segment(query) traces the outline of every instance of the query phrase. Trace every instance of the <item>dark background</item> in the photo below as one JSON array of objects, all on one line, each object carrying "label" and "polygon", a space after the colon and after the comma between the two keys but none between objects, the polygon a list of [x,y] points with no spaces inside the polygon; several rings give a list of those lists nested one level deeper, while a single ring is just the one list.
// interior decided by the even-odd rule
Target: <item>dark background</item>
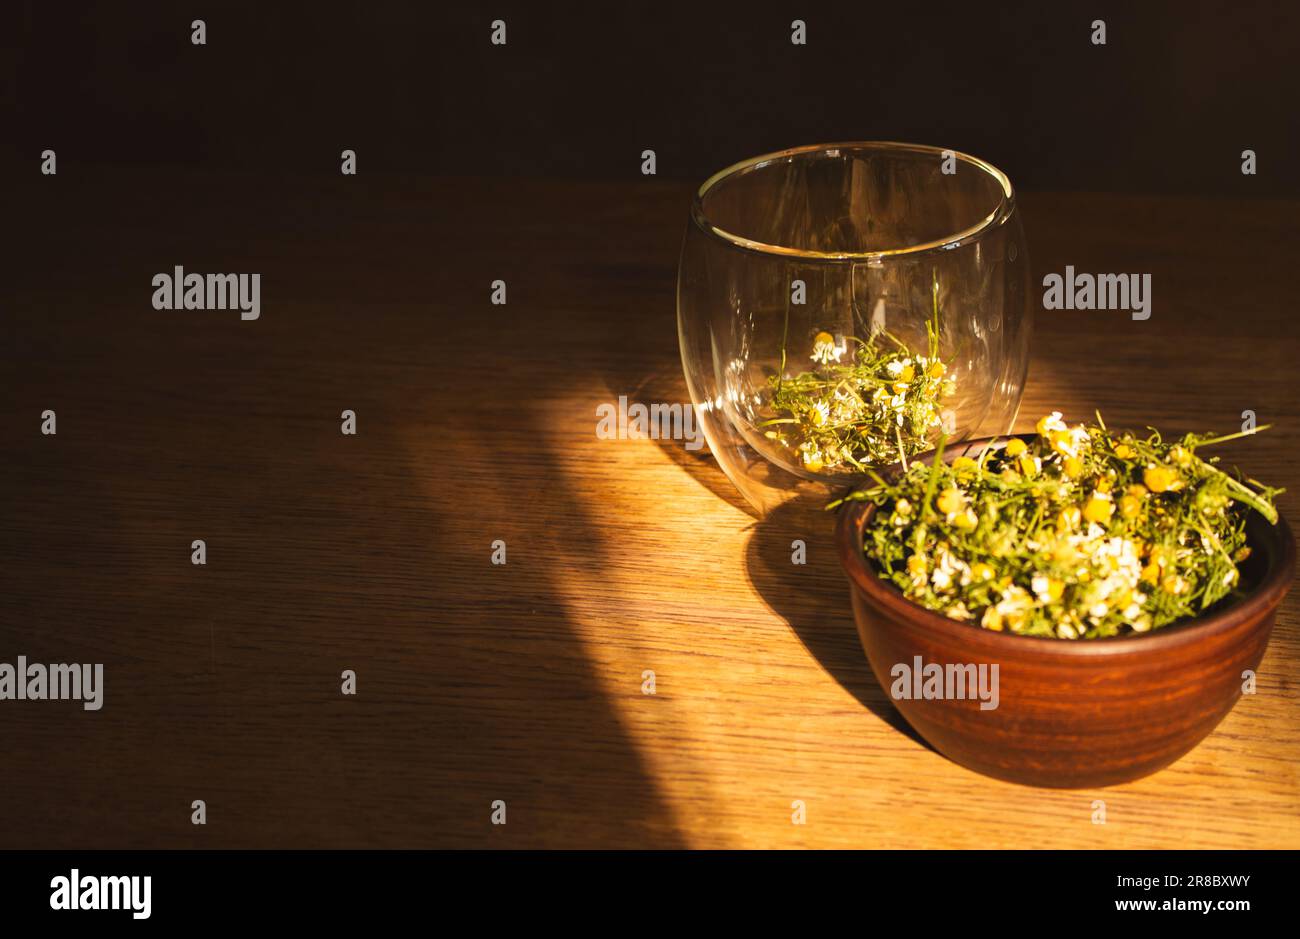
[{"label": "dark background", "polygon": [[[663,443],[670,463],[594,438],[594,404],[626,395],[665,402],[685,399],[674,321],[676,266],[692,185],[735,159],[835,137],[902,139],[963,149],[999,164],[1023,190],[1122,190],[1119,194],[1028,192],[1022,202],[1034,271],[1150,271],[1158,286],[1149,323],[1084,312],[1040,317],[1023,415],[1101,410],[1114,425],[1229,431],[1248,407],[1279,429],[1241,446],[1255,476],[1293,490],[1299,403],[1293,265],[1299,180],[1294,102],[1294,6],[1050,4],[972,7],[880,4],[496,6],[476,12],[423,4],[66,3],[11,0],[0,9],[0,156],[0,206],[11,241],[0,270],[0,661],[105,663],[105,710],[90,715],[65,702],[0,705],[0,847],[651,847],[790,843],[788,785],[842,787],[815,844],[881,847],[875,818],[904,813],[926,822],[917,838],[962,837],[970,811],[1017,822],[1017,846],[1097,846],[1045,796],[954,773],[903,789],[882,755],[908,744],[871,714],[892,714],[859,649],[834,552],[814,548],[809,568],[790,575],[788,520],[754,530],[742,569],[711,552],[734,537],[733,489],[709,459]],[[1262,712],[1209,752],[1217,769],[1156,782],[1132,807],[1152,832],[1200,846],[1286,840],[1294,814],[1291,699],[1261,696]],[[151,277],[173,266],[264,275],[262,319],[243,324],[233,312],[153,310]],[[1281,683],[1300,660],[1291,605],[1272,645]],[[832,730],[833,762],[795,724],[810,712]],[[691,737],[701,701],[732,722]],[[637,676],[664,660],[662,694],[647,700]],[[625,508],[667,491],[652,521]],[[640,152],[656,149],[660,180],[640,176]],[[509,800],[510,825],[490,826],[487,805]],[[493,538],[510,542],[509,567],[489,565]],[[359,673],[357,698],[339,695],[340,669]],[[341,149],[358,151],[358,176],[339,175]],[[343,407],[358,411],[359,436],[339,434]],[[190,540],[208,540],[208,566],[190,565]],[[1239,153],[1256,149],[1260,175],[1242,177]],[[788,43],[793,18],[808,21],[808,46]],[[493,279],[509,281],[509,305],[489,304]],[[866,707],[845,712],[828,674]],[[43,409],[58,410],[58,436],[39,434]],[[509,22],[505,48],[487,41],[495,17]],[[44,148],[58,151],[58,176],[39,174]],[[189,44],[193,18],[207,20],[207,46]],[[209,825],[189,824],[195,798],[207,800]],[[1090,44],[1093,19],[1107,20],[1108,45]],[[758,743],[730,759],[732,733]],[[1189,827],[1226,790],[1200,834]],[[701,614],[704,595],[729,617]]]},{"label": "dark background", "polygon": [[[696,180],[745,157],[800,144],[853,139],[897,139],[962,149],[998,164],[1020,188],[1279,195],[1300,193],[1300,131],[1295,116],[1300,5],[1292,3],[829,3],[800,0],[775,4],[470,4],[368,2],[355,4],[178,3],[80,4],[23,0],[11,4],[4,40],[5,97],[18,116],[3,135],[10,157],[33,161],[46,146],[58,150],[61,174],[84,162],[189,165],[212,169],[337,173],[340,149],[356,149],[362,172],[627,178],[639,172],[641,150],[655,149],[660,177]],[[1258,176],[1242,177],[1239,153],[1249,147],[1258,154]],[[508,45],[489,44],[490,22],[499,17],[508,23]],[[190,21],[207,21],[207,46],[190,46]],[[790,21],[807,21],[808,45],[790,44]],[[1091,44],[1091,22],[1099,17],[1107,24],[1107,45]]]}]

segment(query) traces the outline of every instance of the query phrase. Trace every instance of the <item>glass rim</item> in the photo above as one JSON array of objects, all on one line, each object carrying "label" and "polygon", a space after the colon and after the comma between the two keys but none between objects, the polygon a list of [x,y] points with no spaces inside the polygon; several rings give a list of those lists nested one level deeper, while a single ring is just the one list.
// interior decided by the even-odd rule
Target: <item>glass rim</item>
[{"label": "glass rim", "polygon": [[[890,258],[956,248],[972,241],[1007,218],[1014,208],[1015,197],[1012,185],[1005,173],[987,161],[960,151],[920,144],[889,141],[851,141],[845,142],[806,145],[761,155],[737,162],[713,174],[699,187],[692,201],[691,215],[694,222],[703,232],[740,248],[760,253],[813,260],[839,261]],[[946,153],[984,173],[998,183],[1001,194],[998,203],[990,213],[969,227],[943,238],[905,247],[859,252],[843,251],[825,252],[771,244],[741,236],[714,225],[703,208],[703,200],[717,184],[741,174],[757,170],[768,164],[796,156],[841,149],[852,150],[908,151],[941,156]]]}]

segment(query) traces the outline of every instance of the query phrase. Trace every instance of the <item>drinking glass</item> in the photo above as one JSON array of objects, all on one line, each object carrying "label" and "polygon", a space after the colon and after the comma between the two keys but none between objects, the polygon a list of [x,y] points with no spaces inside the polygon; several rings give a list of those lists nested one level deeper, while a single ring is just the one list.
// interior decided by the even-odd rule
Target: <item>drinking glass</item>
[{"label": "drinking glass", "polygon": [[760,517],[797,495],[826,497],[859,481],[872,470],[911,458],[943,438],[947,443],[1008,432],[1015,420],[1026,372],[1032,319],[1027,252],[1012,187],[1005,174],[979,158],[935,147],[889,142],[859,142],[801,147],[742,161],[710,177],[694,197],[679,264],[678,327],[684,371],[694,408],[714,458]]}]

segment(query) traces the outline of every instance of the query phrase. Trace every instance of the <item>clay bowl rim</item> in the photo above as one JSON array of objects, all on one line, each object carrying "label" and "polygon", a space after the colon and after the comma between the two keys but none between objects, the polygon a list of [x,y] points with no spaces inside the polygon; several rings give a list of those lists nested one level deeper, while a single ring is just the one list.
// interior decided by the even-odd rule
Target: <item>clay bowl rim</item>
[{"label": "clay bowl rim", "polygon": [[[1248,595],[1215,612],[1145,633],[1084,640],[1071,640],[991,631],[941,615],[909,601],[895,585],[880,578],[864,554],[861,534],[877,507],[871,503],[849,503],[840,509],[835,538],[840,560],[852,584],[891,617],[957,643],[982,645],[1015,654],[1090,660],[1122,655],[1151,654],[1202,641],[1234,628],[1244,620],[1257,624],[1269,610],[1275,608],[1289,589],[1296,561],[1296,545],[1289,524],[1280,514],[1276,526],[1259,517],[1273,544],[1268,568]],[[945,462],[976,449],[1001,449],[1009,439],[1036,440],[1033,433],[968,440],[944,453]],[[929,451],[910,462],[931,463],[936,451]],[[897,465],[884,475],[892,481],[902,470]]]}]

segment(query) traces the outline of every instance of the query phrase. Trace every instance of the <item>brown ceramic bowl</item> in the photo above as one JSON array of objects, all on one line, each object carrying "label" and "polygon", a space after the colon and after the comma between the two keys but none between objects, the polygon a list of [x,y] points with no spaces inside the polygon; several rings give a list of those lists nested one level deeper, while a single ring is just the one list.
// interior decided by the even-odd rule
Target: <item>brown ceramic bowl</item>
[{"label": "brown ceramic bowl", "polygon": [[[876,677],[907,721],[936,749],[954,761],[989,776],[1024,784],[1049,787],[1100,787],[1137,779],[1172,764],[1208,735],[1229,712],[1243,692],[1243,671],[1257,669],[1265,651],[1278,607],[1294,576],[1295,542],[1285,519],[1273,526],[1253,511],[1246,531],[1253,555],[1241,566],[1246,597],[1217,607],[1203,616],[1145,634],[1097,640],[1070,640],[1017,636],[958,622],[911,603],[892,583],[882,580],[862,550],[862,531],[876,509],[868,503],[848,503],[841,509],[836,540],[848,576],[858,634]],[[983,710],[973,691],[964,699],[900,698],[892,692],[905,675],[896,665],[914,666],[918,656],[924,666],[999,665],[997,707]],[[945,459],[981,452],[990,441],[980,439],[949,450]],[[985,701],[991,704],[991,668],[986,669]]]}]

